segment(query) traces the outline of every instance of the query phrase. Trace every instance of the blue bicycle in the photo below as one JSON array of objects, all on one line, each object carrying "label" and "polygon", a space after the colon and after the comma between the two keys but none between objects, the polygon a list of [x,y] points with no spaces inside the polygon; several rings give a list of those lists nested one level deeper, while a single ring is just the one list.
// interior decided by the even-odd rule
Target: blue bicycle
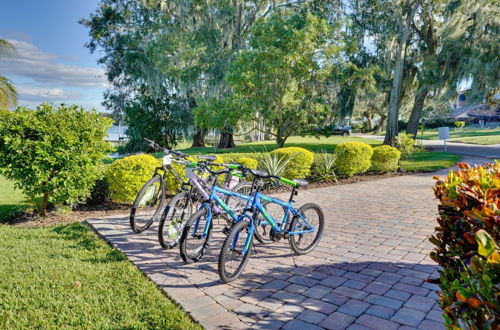
[{"label": "blue bicycle", "polygon": [[[219,256],[218,269],[221,280],[226,283],[235,280],[240,276],[250,257],[254,234],[258,228],[270,226],[269,236],[272,241],[278,241],[283,238],[288,239],[292,250],[296,253],[301,255],[311,252],[318,244],[321,239],[324,228],[324,215],[322,209],[315,203],[306,203],[297,210],[292,206],[293,198],[297,193],[297,188],[306,186],[308,181],[297,179],[291,180],[276,176],[268,175],[265,171],[252,170],[239,166],[238,168],[253,175],[255,190],[252,195],[246,198],[250,204],[238,218],[230,229],[224,242]],[[274,178],[293,187],[288,202],[261,194],[263,183],[260,179],[267,179]],[[284,209],[283,218],[278,220],[269,214],[262,202],[277,204]]]},{"label": "blue bicycle", "polygon": [[[210,192],[210,194],[201,205],[196,212],[191,215],[184,226],[179,242],[180,252],[181,257],[185,263],[191,263],[200,260],[204,255],[207,249],[211,237],[214,217],[224,215],[228,218],[228,223],[233,223],[239,221],[239,217],[235,213],[236,210],[242,210],[248,202],[250,198],[248,189],[241,189],[237,191],[232,191],[218,186],[215,180]],[[237,165],[229,164],[218,164],[208,163],[204,164],[200,163],[199,165],[201,169],[209,172],[215,177],[222,174],[230,174],[234,175]],[[230,169],[224,169],[217,171],[212,170],[208,165],[215,165],[228,167]],[[264,242],[264,241],[258,237],[259,241]],[[235,201],[235,198],[241,201]],[[228,206],[230,203],[232,207]]]}]

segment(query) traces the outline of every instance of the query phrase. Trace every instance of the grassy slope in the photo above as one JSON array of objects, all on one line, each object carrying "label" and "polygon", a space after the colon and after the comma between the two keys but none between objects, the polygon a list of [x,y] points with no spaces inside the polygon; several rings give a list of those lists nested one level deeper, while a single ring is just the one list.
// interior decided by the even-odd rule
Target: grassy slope
[{"label": "grassy slope", "polygon": [[15,188],[13,182],[12,182],[1,176],[0,177],[0,223],[1,223],[7,220],[14,214],[25,210],[33,206],[29,199],[28,200],[21,191]]},{"label": "grassy slope", "polygon": [[180,329],[199,328],[188,316],[161,293],[152,282],[148,280],[118,251],[110,247],[82,224],[76,223],[68,225],[45,228],[23,228],[0,225],[0,247],[2,261],[0,267],[0,329],[23,328],[173,328]]},{"label": "grassy slope", "polygon": [[[471,129],[465,128],[462,132],[458,132],[454,127],[450,127],[450,139],[458,139],[462,140],[463,138],[472,137],[483,137],[492,136],[500,138],[500,128],[492,129],[477,129],[475,128]],[[435,140],[439,139],[438,129],[425,129],[423,139],[426,140]],[[422,138],[419,130],[417,137],[417,140]],[[386,132],[381,132],[376,134],[383,136]]]}]

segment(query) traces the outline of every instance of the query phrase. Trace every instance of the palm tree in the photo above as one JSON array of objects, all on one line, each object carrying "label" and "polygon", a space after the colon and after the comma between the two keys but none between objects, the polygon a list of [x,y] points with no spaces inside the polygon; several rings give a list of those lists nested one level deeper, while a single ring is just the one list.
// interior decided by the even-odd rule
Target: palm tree
[{"label": "palm tree", "polygon": [[[8,110],[10,106],[15,106],[17,103],[17,99],[18,95],[16,90],[14,86],[11,81],[7,78],[0,75],[0,110]],[[10,43],[3,39],[0,39],[0,58],[9,56],[15,52],[15,49]]]}]

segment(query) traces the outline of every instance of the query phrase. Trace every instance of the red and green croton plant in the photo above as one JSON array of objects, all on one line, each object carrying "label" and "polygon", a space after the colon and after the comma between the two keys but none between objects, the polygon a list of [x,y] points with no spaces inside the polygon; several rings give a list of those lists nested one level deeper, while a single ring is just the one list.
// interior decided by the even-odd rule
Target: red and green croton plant
[{"label": "red and green croton plant", "polygon": [[452,171],[444,178],[436,177],[435,196],[440,200],[438,223],[435,234],[429,239],[436,247],[430,255],[442,268],[438,282],[442,292],[439,292],[441,306],[444,312],[445,324],[448,328],[491,329],[500,329],[500,253],[499,246],[500,230],[500,163],[496,163],[472,167],[465,163],[460,163],[457,171]]}]

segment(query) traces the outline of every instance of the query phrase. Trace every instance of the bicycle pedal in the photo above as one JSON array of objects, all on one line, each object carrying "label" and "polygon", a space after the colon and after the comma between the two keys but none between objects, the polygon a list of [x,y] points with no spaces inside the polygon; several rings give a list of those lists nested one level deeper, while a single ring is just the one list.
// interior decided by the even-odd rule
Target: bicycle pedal
[{"label": "bicycle pedal", "polygon": [[227,236],[229,232],[230,228],[226,227],[224,227],[222,231],[223,234]]}]

